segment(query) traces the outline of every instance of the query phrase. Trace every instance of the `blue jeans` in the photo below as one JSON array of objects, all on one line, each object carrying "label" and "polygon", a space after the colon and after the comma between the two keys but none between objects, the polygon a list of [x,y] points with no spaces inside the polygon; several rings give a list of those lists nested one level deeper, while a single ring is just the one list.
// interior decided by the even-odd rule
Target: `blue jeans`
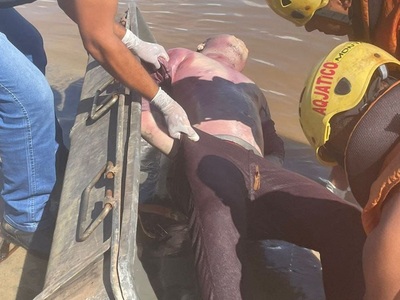
[{"label": "blue jeans", "polygon": [[[0,9],[0,32],[4,33],[9,41],[31,61],[44,75],[47,63],[47,58],[44,47],[43,39],[39,31],[35,27],[13,8],[9,8],[5,9]],[[62,182],[66,161],[68,154],[68,150],[64,144],[62,138],[62,129],[57,119],[56,120],[56,140],[59,145],[59,148],[57,156],[57,177],[60,182]]]},{"label": "blue jeans", "polygon": [[4,200],[4,219],[17,229],[34,233],[40,221],[41,226],[45,227],[49,217],[44,211],[56,179],[55,158],[58,145],[55,139],[55,115],[53,94],[50,87],[41,71],[22,53],[0,32],[0,155],[2,162],[2,174],[4,178],[4,184],[1,194]]},{"label": "blue jeans", "polygon": [[47,63],[47,59],[43,44],[43,39],[38,30],[13,8],[9,8],[5,9],[0,9],[0,31],[6,35],[9,41],[34,63],[44,75]]}]

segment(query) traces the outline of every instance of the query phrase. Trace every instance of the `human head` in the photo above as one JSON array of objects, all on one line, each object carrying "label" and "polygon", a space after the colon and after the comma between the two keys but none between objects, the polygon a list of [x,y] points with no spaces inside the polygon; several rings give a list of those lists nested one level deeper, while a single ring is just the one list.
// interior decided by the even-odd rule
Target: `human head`
[{"label": "human head", "polygon": [[305,26],[307,31],[319,30],[327,34],[340,35],[344,35],[351,34],[351,23],[348,16],[348,10],[351,5],[351,0],[272,0],[266,0],[267,3],[272,10],[280,16],[292,22],[297,26]]},{"label": "human head", "polygon": [[245,66],[247,60],[248,54],[248,50],[244,42],[232,35],[226,34],[221,34],[209,38],[205,41],[197,46],[197,51],[205,55],[210,56],[215,56],[215,55],[224,57],[231,64],[234,69],[238,71],[242,71]]},{"label": "human head", "polygon": [[[395,104],[391,103],[393,108],[384,110],[382,107],[392,101],[390,97],[390,88],[400,77],[400,61],[381,49],[373,45],[359,42],[346,42],[336,47],[316,65],[308,78],[300,100],[299,110],[301,127],[311,146],[315,149],[317,158],[322,164],[331,165],[339,164],[345,167],[348,179],[356,172],[359,178],[369,172],[370,179],[374,176],[370,171],[378,168],[377,163],[383,159],[384,155],[393,145],[397,139],[399,133],[388,129],[390,124],[396,118],[398,111]],[[370,117],[380,115],[375,120]],[[359,157],[354,157],[356,152]],[[357,167],[353,165],[358,162]]]}]

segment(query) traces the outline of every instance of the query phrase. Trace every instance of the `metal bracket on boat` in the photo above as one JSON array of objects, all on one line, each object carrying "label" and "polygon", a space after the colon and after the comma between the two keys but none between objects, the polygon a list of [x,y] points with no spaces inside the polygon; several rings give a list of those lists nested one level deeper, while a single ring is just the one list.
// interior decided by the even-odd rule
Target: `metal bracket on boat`
[{"label": "metal bracket on boat", "polygon": [[114,78],[112,78],[112,79],[105,83],[102,87],[97,90],[95,94],[90,114],[90,118],[94,121],[100,118],[113,104],[117,102],[119,96],[117,93],[113,93],[107,96],[102,102],[103,103],[98,104],[100,95],[110,86],[116,82]]},{"label": "metal bracket on boat", "polygon": [[101,223],[112,209],[113,209],[115,202],[112,189],[109,187],[106,188],[104,201],[104,205],[102,210],[95,220],[93,220],[89,226],[85,230],[84,224],[86,220],[88,208],[89,199],[91,191],[96,183],[99,181],[102,175],[108,180],[114,179],[114,167],[113,163],[109,161],[101,169],[98,173],[92,180],[86,188],[82,194],[81,201],[81,208],[79,213],[78,226],[78,241],[85,241]]}]

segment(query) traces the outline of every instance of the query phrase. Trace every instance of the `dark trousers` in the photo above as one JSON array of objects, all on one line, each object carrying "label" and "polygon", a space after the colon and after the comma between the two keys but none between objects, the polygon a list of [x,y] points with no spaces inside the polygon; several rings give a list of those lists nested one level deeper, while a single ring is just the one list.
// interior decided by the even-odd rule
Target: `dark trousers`
[{"label": "dark trousers", "polygon": [[236,145],[199,132],[200,142],[193,142],[184,138],[179,153],[176,157],[170,178],[169,187],[173,199],[177,200],[181,208],[189,215],[192,241],[195,255],[195,262],[202,299],[230,300],[239,299],[261,299],[253,295],[254,287],[249,281],[246,246],[246,241],[272,239],[281,240],[318,251],[321,258],[326,299],[361,299],[364,292],[364,283],[362,271],[362,252],[365,236],[361,223],[360,212],[354,207],[342,201],[319,184],[300,175],[275,166],[264,159]]}]

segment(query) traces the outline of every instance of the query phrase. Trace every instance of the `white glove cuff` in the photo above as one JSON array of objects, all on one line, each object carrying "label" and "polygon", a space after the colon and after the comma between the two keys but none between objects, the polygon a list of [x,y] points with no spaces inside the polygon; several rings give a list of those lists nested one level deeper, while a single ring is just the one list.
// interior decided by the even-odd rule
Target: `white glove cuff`
[{"label": "white glove cuff", "polygon": [[126,45],[128,49],[133,50],[135,50],[138,46],[141,41],[133,32],[128,29],[126,29],[126,32],[123,38],[122,37],[122,42]]},{"label": "white glove cuff", "polygon": [[158,91],[151,101],[151,103],[161,110],[161,111],[168,106],[171,102],[172,98],[167,94],[160,88],[159,87]]}]

